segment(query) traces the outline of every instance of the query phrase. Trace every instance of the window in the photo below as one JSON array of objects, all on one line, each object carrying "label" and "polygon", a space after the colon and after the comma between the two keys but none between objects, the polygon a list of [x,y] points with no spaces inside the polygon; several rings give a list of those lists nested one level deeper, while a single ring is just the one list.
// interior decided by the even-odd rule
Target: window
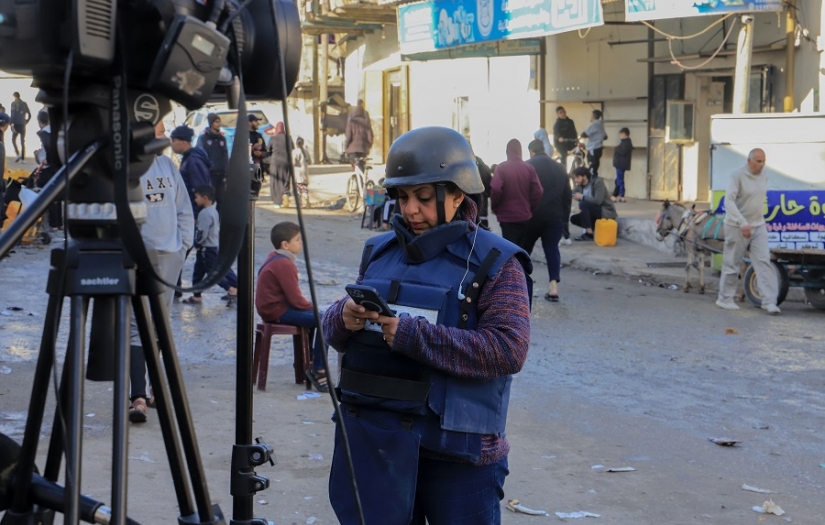
[{"label": "window", "polygon": [[685,101],[668,101],[667,114],[666,142],[675,143],[692,143],[694,140],[694,103]]}]

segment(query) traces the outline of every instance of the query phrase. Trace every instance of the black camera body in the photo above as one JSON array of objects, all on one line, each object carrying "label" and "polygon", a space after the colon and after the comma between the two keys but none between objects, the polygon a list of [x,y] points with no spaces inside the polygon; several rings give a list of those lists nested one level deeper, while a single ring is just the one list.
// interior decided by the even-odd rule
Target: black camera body
[{"label": "black camera body", "polygon": [[[0,70],[33,76],[36,86],[45,90],[62,88],[68,55],[72,56],[71,84],[76,85],[99,83],[113,74],[110,68],[115,59],[118,42],[122,44],[127,68],[128,87],[164,95],[192,109],[199,107],[211,97],[219,96],[232,84],[218,85],[218,74],[226,59],[241,61],[235,67],[241,72],[246,97],[251,100],[282,100],[289,94],[282,88],[281,71],[283,67],[288,91],[294,86],[300,65],[301,31],[297,8],[292,0],[271,0],[251,2],[227,25],[227,21],[239,8],[239,0],[214,0],[204,3],[193,0],[139,0],[126,2],[113,0],[0,0]],[[234,36],[239,56],[227,56],[230,29]],[[279,37],[280,57],[276,55],[275,34]],[[188,54],[188,63],[180,59]]]}]

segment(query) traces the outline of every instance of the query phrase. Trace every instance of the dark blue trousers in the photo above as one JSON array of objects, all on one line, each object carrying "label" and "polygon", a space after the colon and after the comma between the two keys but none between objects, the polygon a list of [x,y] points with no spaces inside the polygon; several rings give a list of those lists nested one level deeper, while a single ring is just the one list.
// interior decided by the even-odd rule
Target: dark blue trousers
[{"label": "dark blue trousers", "polygon": [[424,525],[425,521],[430,525],[501,525],[501,511],[500,502],[504,495],[503,486],[506,477],[509,473],[507,457],[491,465],[481,466],[452,462],[435,460],[421,457],[419,462],[414,511],[410,525]]},{"label": "dark blue trousers", "polygon": [[[218,256],[218,247],[204,247],[197,251],[196,261],[193,272],[193,278],[192,282],[193,286],[199,283],[210,270],[214,267],[217,262]],[[232,287],[237,288],[238,284],[238,279],[236,274],[230,269],[218,284],[222,288],[227,291]],[[195,297],[200,297],[201,293],[199,292],[194,294]]]},{"label": "dark blue trousers", "polygon": [[312,310],[298,310],[290,307],[280,318],[279,322],[287,324],[309,328],[310,330],[310,339],[314,340],[312,366],[313,370],[318,370],[325,369],[324,362],[324,348],[322,344],[322,338],[316,334],[316,329],[315,318]]},{"label": "dark blue trousers", "polygon": [[563,234],[565,225],[565,222],[535,221],[531,220],[528,224],[528,228],[524,238],[524,242],[523,247],[528,254],[531,254],[537,240],[541,239],[544,252],[547,264],[550,281],[560,282],[560,272],[561,264],[559,246],[559,242]]}]

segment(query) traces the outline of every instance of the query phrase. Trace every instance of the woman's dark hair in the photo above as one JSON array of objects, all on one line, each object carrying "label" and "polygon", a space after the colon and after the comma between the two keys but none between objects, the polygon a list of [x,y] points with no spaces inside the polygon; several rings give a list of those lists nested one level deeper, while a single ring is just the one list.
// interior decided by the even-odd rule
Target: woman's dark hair
[{"label": "woman's dark hair", "polygon": [[624,127],[619,130],[620,134],[624,134],[628,136],[628,137],[630,136],[630,132],[628,128],[626,127]]},{"label": "woman's dark hair", "polygon": [[285,221],[274,225],[270,234],[270,239],[273,245],[276,249],[280,249],[282,242],[290,242],[296,235],[300,233],[300,228],[298,224],[289,221]]}]

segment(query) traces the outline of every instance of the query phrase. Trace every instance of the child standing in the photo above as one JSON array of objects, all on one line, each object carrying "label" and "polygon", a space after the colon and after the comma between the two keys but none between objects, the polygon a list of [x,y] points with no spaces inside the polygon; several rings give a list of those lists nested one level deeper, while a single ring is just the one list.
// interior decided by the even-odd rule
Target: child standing
[{"label": "child standing", "polygon": [[632,143],[629,137],[630,133],[628,128],[625,127],[620,130],[620,144],[615,148],[614,152],[613,165],[616,170],[616,183],[613,194],[611,198],[612,202],[626,202],[624,176],[626,172],[630,170],[631,166],[631,159],[633,147]]},{"label": "child standing", "polygon": [[308,188],[309,182],[308,171],[308,167],[310,160],[310,155],[304,144],[304,138],[298,137],[295,142],[295,146],[292,151],[293,163],[296,187],[298,192],[299,197],[306,207],[310,207],[310,203],[308,195]]},{"label": "child standing", "polygon": [[[213,204],[215,196],[215,190],[210,186],[201,186],[195,189],[195,202],[200,208],[197,219],[194,245],[197,251],[197,256],[193,274],[192,285],[197,285],[216,264],[218,257],[218,246],[220,225],[218,213]],[[228,307],[237,296],[238,277],[231,268],[218,284],[222,288],[228,292],[224,298],[229,301]],[[202,304],[201,292],[196,292],[193,296],[181,301],[186,304]]]},{"label": "child standing", "polygon": [[[299,286],[295,255],[302,252],[303,248],[299,225],[286,221],[277,224],[272,228],[270,238],[275,250],[269,255],[259,271],[255,299],[256,311],[265,322],[276,322],[310,328],[310,338],[313,338],[316,324],[311,302],[304,297]],[[312,366],[306,370],[307,377],[319,392],[324,392],[328,390],[327,374],[324,367],[324,350],[320,336],[314,338]]]}]

